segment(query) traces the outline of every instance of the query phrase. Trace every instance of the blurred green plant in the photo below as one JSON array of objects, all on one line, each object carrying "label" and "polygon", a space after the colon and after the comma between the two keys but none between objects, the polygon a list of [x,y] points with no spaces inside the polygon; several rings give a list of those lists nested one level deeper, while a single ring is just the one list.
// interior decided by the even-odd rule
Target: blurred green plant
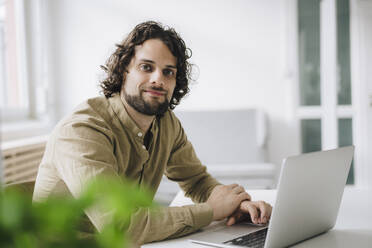
[{"label": "blurred green plant", "polygon": [[[139,207],[153,207],[151,194],[148,190],[141,189],[135,184],[111,178],[97,178],[89,183],[79,198],[75,198],[66,196],[51,196],[42,202],[32,203],[32,196],[21,192],[15,189],[4,190],[0,194],[0,247],[5,248],[63,248],[67,247],[72,248],[120,248],[129,246],[129,240],[124,233],[130,222],[130,215]],[[91,207],[96,207],[111,210],[112,218],[110,222],[99,232],[89,235],[82,236],[79,230],[80,221],[84,215],[84,210]]]}]

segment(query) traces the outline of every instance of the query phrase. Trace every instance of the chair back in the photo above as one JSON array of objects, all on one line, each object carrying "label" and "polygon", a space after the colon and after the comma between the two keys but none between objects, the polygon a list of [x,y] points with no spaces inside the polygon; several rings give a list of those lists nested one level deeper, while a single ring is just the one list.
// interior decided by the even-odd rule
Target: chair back
[{"label": "chair back", "polygon": [[35,182],[34,180],[30,181],[23,181],[9,184],[5,185],[4,190],[6,191],[11,190],[15,190],[25,194],[33,196],[32,195],[34,190]]}]

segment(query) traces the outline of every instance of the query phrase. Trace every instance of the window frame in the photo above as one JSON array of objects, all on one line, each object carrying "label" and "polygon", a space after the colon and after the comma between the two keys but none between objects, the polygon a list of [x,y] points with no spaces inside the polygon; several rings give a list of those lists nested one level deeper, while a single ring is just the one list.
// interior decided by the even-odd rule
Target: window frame
[{"label": "window frame", "polygon": [[[354,155],[354,184],[346,186],[351,187],[364,187],[367,181],[366,177],[362,175],[366,168],[366,164],[362,162],[362,156],[360,146],[362,145],[360,132],[358,132],[358,127],[362,125],[358,111],[358,106],[355,100],[358,96],[359,85],[355,83],[355,78],[351,67],[351,81],[352,101],[351,105],[338,105],[337,98],[337,25],[337,17],[336,0],[320,0],[320,47],[321,51],[320,56],[320,79],[321,101],[319,106],[300,106],[299,48],[298,19],[298,0],[291,0],[286,3],[288,11],[286,17],[287,34],[288,38],[287,43],[287,50],[292,50],[288,55],[288,60],[287,65],[291,75],[294,99],[293,112],[295,117],[296,123],[294,131],[297,138],[298,148],[298,152],[301,153],[301,120],[308,119],[321,119],[321,128],[322,150],[332,149],[338,147],[338,119],[343,118],[352,118],[352,127],[353,143],[357,148]],[[350,0],[350,38],[355,34],[353,19],[353,10],[354,0]],[[357,45],[357,43],[351,39],[350,46],[350,66],[352,67],[356,57],[352,53]],[[328,17],[333,15],[333,19]]]}]

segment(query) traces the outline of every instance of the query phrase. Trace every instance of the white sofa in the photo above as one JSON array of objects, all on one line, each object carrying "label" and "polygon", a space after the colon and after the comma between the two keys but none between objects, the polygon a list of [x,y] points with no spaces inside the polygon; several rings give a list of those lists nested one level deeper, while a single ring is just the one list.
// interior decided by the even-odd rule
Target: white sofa
[{"label": "white sofa", "polygon": [[[202,111],[175,111],[182,124],[186,133],[202,163],[207,166],[208,172],[222,183],[226,184],[235,183],[239,183],[247,189],[266,189],[275,188],[277,180],[277,166],[267,162],[267,150],[266,145],[268,136],[267,133],[267,123],[266,118],[263,112],[255,109],[242,109],[238,110]],[[161,204],[168,205],[175,196],[179,189],[178,185],[164,177],[155,196],[155,200]]]}]

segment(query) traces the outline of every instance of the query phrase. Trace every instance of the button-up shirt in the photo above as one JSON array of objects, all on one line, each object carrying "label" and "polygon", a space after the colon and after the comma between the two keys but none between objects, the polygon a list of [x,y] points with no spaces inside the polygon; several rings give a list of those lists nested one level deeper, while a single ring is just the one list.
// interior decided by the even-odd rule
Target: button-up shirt
[{"label": "button-up shirt", "polygon": [[[117,94],[110,98],[100,97],[90,99],[78,106],[74,113],[60,121],[51,134],[46,147],[45,153],[39,168],[33,197],[34,201],[40,201],[52,194],[71,194],[77,198],[82,191],[85,183],[90,179],[98,175],[105,175],[125,178],[136,181],[141,186],[148,186],[155,193],[164,174],[171,180],[176,181],[184,191],[186,196],[191,197],[196,204],[182,207],[165,207],[155,211],[145,208],[140,208],[132,215],[129,227],[126,231],[134,242],[140,244],[188,234],[212,222],[213,212],[210,206],[205,202],[213,189],[219,183],[207,173],[206,168],[198,159],[191,144],[188,140],[180,122],[172,111],[168,110],[162,117],[155,118],[148,132],[152,133],[150,142],[145,146],[144,141],[145,135],[127,113],[119,94]],[[85,212],[95,227],[100,231],[110,218],[110,212],[106,212],[92,208]]]}]

